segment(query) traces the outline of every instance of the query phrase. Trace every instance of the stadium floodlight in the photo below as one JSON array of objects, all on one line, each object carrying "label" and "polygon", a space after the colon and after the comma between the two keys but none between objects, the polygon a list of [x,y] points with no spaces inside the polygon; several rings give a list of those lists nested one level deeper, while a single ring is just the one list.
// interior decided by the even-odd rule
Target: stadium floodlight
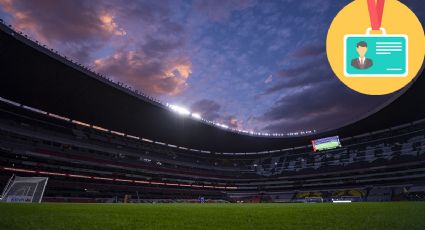
[{"label": "stadium floodlight", "polygon": [[169,106],[171,109],[179,114],[184,115],[189,115],[192,113],[189,110],[183,107],[178,106],[174,105],[169,105]]},{"label": "stadium floodlight", "polygon": [[202,118],[200,114],[196,113],[192,113],[191,116],[196,119],[201,120]]},{"label": "stadium floodlight", "polygon": [[230,127],[224,124],[216,123],[216,125],[222,128],[227,129]]}]

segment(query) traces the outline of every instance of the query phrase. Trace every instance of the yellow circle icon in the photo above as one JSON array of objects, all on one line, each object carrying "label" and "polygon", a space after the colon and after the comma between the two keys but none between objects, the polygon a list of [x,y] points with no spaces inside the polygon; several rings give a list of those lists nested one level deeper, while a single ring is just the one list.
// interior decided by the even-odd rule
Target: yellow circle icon
[{"label": "yellow circle icon", "polygon": [[364,94],[373,95],[383,95],[392,93],[403,88],[416,77],[421,68],[424,61],[425,49],[425,38],[423,28],[419,20],[413,12],[406,6],[397,0],[386,0],[384,7],[381,28],[380,30],[372,30],[367,0],[355,0],[342,9],[333,20],[327,35],[327,54],[329,62],[333,71],[340,80],[351,89]]}]

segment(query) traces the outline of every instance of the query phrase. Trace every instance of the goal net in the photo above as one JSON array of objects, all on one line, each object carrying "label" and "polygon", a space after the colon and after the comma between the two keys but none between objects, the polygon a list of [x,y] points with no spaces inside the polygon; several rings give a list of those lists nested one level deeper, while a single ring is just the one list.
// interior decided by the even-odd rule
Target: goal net
[{"label": "goal net", "polygon": [[4,202],[20,202],[39,203],[41,202],[48,179],[47,177],[26,177],[12,176],[9,181],[4,190],[1,199]]}]

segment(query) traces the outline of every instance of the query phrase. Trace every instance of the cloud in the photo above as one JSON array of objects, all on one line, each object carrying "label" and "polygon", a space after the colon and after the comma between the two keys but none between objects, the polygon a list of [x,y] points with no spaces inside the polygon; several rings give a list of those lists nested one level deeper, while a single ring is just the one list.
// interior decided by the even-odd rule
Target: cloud
[{"label": "cloud", "polygon": [[212,100],[204,99],[203,99],[193,103],[190,107],[191,111],[202,115],[202,117],[208,120],[213,121],[220,117],[219,111],[221,107],[218,103]]},{"label": "cloud", "polygon": [[54,1],[42,0],[26,1],[0,0],[0,4],[6,12],[12,16],[14,27],[24,31],[44,43],[55,48],[70,57],[88,65],[93,65],[99,71],[106,75],[146,93],[155,96],[167,95],[171,96],[180,95],[188,85],[187,81],[191,73],[192,65],[189,55],[185,54],[183,50],[187,40],[184,28],[173,20],[169,4],[158,4],[154,2],[146,1],[131,2],[121,1],[112,3],[108,1],[60,0]]},{"label": "cloud", "polygon": [[[146,25],[148,32],[139,33],[135,32],[131,32],[131,36],[134,41],[129,47],[125,46],[108,56],[95,60],[95,66],[96,70],[111,76],[117,80],[124,82],[141,91],[149,95],[156,96],[169,96],[173,97],[182,94],[188,86],[188,80],[192,72],[192,64],[190,56],[184,50],[186,46],[186,35],[182,26],[171,21],[167,10],[163,8],[159,8],[157,14],[153,14],[152,18],[141,17],[145,20],[142,24]],[[137,7],[144,6],[143,4]]]},{"label": "cloud", "polygon": [[191,111],[195,113],[201,114],[201,115],[204,119],[229,126],[231,128],[239,129],[241,128],[241,124],[240,120],[237,119],[235,115],[222,114],[221,110],[222,106],[218,103],[215,101],[206,99],[202,99],[202,100],[197,101],[190,106]]},{"label": "cloud", "polygon": [[126,31],[122,28],[119,28],[112,15],[105,12],[103,12],[99,17],[99,18],[102,23],[101,25],[104,30],[109,32],[115,35],[121,36],[125,36],[126,35]]},{"label": "cloud", "polygon": [[163,39],[155,39],[150,36],[148,36],[146,40],[147,40],[141,47],[141,48],[146,56],[146,57],[151,58],[155,58],[159,59],[166,58],[166,56],[174,50],[179,48],[184,45],[182,40],[177,40],[175,41],[171,39],[170,40],[166,39],[162,40]]},{"label": "cloud", "polygon": [[77,59],[86,61],[91,53],[100,48],[113,36],[118,35],[120,36],[125,35],[124,29],[120,28],[116,22],[113,13],[107,9],[105,5],[100,2],[77,0],[70,1],[64,0],[49,1],[45,0],[22,1],[6,0],[0,0],[0,4],[6,12],[13,16],[12,23],[16,29],[25,31],[37,39],[46,44],[53,46],[61,46],[68,55]]},{"label": "cloud", "polygon": [[150,58],[141,49],[137,52],[133,51],[124,51],[118,52],[113,55],[95,61],[95,68],[100,72],[107,73],[115,79],[128,84],[150,95],[158,96],[159,95],[166,95],[173,96],[181,94],[187,86],[187,81],[191,73],[191,61],[184,57],[162,60],[162,61]]},{"label": "cloud", "polygon": [[299,87],[308,87],[315,84],[322,82],[329,81],[336,81],[333,75],[325,58],[321,58],[301,64],[297,66],[281,69],[276,75],[280,77],[275,81],[276,83],[269,87],[262,93],[259,96],[267,95],[278,92],[284,90],[293,89]]},{"label": "cloud", "polygon": [[239,120],[234,116],[233,115],[230,115],[222,117],[219,119],[219,123],[224,124],[231,128],[237,129],[241,129],[241,125]]},{"label": "cloud", "polygon": [[375,96],[373,97],[360,94],[341,86],[339,82],[331,82],[319,83],[303,90],[299,90],[288,95],[282,97],[277,101],[273,107],[257,118],[259,120],[267,124],[262,131],[277,132],[284,130],[289,131],[300,131],[300,129],[321,130],[339,126],[354,119],[359,117],[366,112],[372,110],[377,106],[388,100],[391,96]]}]

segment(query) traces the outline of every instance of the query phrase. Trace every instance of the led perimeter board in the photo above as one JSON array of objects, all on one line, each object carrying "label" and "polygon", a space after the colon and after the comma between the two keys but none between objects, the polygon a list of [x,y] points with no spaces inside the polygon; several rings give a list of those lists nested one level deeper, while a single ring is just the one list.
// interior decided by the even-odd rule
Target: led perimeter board
[{"label": "led perimeter board", "polygon": [[316,152],[317,151],[321,151],[341,147],[341,142],[340,144],[339,136],[331,136],[333,137],[329,137],[313,140],[312,141],[313,150]]}]

